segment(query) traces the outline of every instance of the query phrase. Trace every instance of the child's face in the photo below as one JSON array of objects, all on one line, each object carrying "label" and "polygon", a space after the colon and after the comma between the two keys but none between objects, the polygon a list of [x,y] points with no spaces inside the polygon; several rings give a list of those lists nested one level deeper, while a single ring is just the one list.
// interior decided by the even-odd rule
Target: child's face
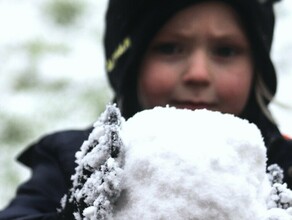
[{"label": "child's face", "polygon": [[206,108],[210,110],[214,110],[239,115],[243,110],[248,100],[253,77],[253,63],[250,45],[244,31],[236,14],[230,6],[220,2],[210,1],[210,2],[197,4],[186,9],[176,14],[158,33],[150,45],[142,63],[138,84],[138,96],[141,106],[146,109],[158,106],[163,106],[168,105],[180,108],[197,109]]}]

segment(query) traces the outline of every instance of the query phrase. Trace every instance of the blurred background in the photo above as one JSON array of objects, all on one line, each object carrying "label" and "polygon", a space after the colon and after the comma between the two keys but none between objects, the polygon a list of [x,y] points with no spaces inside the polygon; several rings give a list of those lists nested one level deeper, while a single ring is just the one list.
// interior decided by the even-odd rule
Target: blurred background
[{"label": "blurred background", "polygon": [[[92,125],[112,97],[104,71],[104,63],[102,43],[104,24],[104,14],[108,0],[0,0],[0,117],[1,121],[0,130],[0,209],[4,207],[14,195],[17,185],[27,179],[30,174],[28,170],[17,163],[15,159],[25,148],[45,134],[64,129],[82,129]],[[276,6],[277,21],[272,55],[278,74],[279,87],[275,101],[270,107],[283,133],[292,136],[292,64],[290,60],[292,56],[292,1],[284,0]]]}]

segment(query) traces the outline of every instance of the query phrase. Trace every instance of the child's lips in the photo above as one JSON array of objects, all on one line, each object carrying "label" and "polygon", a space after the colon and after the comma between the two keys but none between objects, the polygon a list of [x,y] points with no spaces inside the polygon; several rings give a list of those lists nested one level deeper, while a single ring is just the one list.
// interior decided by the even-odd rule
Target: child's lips
[{"label": "child's lips", "polygon": [[183,101],[181,102],[175,102],[170,105],[180,109],[188,109],[192,110],[201,109],[212,109],[214,106],[215,105],[207,102],[198,101],[200,102]]}]

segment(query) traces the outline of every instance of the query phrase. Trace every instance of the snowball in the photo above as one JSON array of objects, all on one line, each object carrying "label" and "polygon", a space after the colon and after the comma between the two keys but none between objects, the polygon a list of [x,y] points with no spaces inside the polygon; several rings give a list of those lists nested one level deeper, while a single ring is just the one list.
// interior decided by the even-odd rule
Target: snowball
[{"label": "snowball", "polygon": [[142,111],[124,123],[120,134],[125,146],[124,180],[122,182],[122,193],[114,209],[114,220],[135,220],[139,219],[146,220],[166,220],[170,219],[183,220],[189,219],[220,220],[257,220],[266,219],[267,202],[269,182],[265,171],[266,167],[266,149],[260,131],[255,125],[231,115],[203,110],[181,110],[173,108],[156,107],[155,109]]}]

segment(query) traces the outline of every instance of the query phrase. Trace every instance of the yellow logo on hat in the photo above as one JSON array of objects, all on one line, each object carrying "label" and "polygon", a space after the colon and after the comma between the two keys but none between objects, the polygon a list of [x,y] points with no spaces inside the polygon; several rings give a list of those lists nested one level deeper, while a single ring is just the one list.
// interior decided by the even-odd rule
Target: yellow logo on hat
[{"label": "yellow logo on hat", "polygon": [[112,55],[110,59],[107,60],[106,67],[107,71],[110,72],[114,69],[117,61],[128,49],[131,45],[131,40],[128,36],[127,39],[126,37],[120,45],[119,43],[119,45]]}]

